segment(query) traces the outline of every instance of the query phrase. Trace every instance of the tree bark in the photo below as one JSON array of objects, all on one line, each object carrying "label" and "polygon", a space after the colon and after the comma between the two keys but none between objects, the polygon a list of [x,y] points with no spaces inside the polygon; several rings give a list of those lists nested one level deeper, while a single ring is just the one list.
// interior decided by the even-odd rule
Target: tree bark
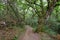
[{"label": "tree bark", "polygon": [[48,20],[51,15],[51,14],[53,11],[54,7],[56,4],[57,0],[51,0],[53,2],[49,2],[51,1],[49,0],[47,0],[48,4],[47,10],[45,12],[43,4],[43,0],[40,0],[41,4],[41,15],[37,14],[39,15],[38,20],[38,26],[37,31],[40,32],[44,29],[41,29],[46,25],[48,24]]}]

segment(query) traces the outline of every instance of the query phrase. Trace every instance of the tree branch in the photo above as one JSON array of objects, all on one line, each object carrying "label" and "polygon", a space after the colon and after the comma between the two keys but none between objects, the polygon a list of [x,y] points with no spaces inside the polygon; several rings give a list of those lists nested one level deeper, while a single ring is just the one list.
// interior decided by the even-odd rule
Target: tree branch
[{"label": "tree branch", "polygon": [[[18,16],[20,16],[18,10],[15,6],[14,4],[9,1],[7,1],[8,4],[11,8],[15,14],[15,15],[17,18],[17,19],[19,22],[22,21],[22,18]],[[7,10],[8,12],[8,9]]]},{"label": "tree branch", "polygon": [[49,0],[47,0],[48,4],[47,11],[46,11],[48,15],[51,15],[52,10],[53,12],[54,7],[56,4],[57,0],[51,0],[53,2],[49,2],[51,1]]},{"label": "tree branch", "polygon": [[26,0],[29,4],[33,4],[38,6],[41,6],[39,5],[38,3],[37,5],[35,0],[34,3],[31,2]]}]

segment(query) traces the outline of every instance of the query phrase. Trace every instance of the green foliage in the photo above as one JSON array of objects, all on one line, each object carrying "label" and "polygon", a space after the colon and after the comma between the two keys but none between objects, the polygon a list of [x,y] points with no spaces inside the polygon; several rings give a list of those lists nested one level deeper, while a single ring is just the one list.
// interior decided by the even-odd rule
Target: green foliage
[{"label": "green foliage", "polygon": [[[0,18],[5,18],[7,20],[11,21],[13,19],[16,20],[19,23],[22,23],[17,26],[22,26],[24,24],[24,25],[27,25],[28,24],[28,25],[31,25],[32,27],[34,27],[34,30],[36,30],[37,27],[38,25],[38,18],[40,18],[41,20],[42,16],[45,16],[47,10],[48,4],[47,0],[10,0],[10,5],[9,5],[9,2],[7,3],[8,5],[5,4],[3,2],[2,3],[0,3]],[[56,7],[54,7],[53,12],[51,14],[50,18],[48,19],[48,21],[51,25],[47,25],[51,27],[51,29],[55,30],[55,31],[58,30],[60,24],[60,6],[56,6]],[[46,27],[46,28],[43,28],[42,31],[44,31],[44,30],[49,30],[50,31],[50,29]],[[56,4],[60,4],[60,1],[59,2],[56,2]],[[52,3],[52,0],[50,1]],[[6,11],[6,10],[8,10]],[[43,12],[43,11],[45,11]],[[9,19],[9,18],[11,18]],[[42,2],[41,1],[42,1]],[[52,5],[53,6],[53,5]],[[43,14],[42,14],[43,13]],[[44,14],[45,13],[45,14]],[[11,20],[10,19],[11,19]],[[45,25],[46,26],[46,25]]]},{"label": "green foliage", "polygon": [[13,39],[13,40],[17,40],[17,39],[16,35]]},{"label": "green foliage", "polygon": [[59,9],[60,11],[60,6],[56,6],[54,10],[49,19],[49,23],[50,23],[49,27],[54,31],[57,32],[60,27],[60,13]]},{"label": "green foliage", "polygon": [[4,4],[2,3],[0,3],[0,10],[4,10]]}]

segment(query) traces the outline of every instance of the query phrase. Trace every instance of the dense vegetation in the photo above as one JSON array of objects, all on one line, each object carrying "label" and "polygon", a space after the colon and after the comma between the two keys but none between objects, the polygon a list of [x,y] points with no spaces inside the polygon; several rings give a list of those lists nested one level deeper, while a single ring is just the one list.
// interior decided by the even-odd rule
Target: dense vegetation
[{"label": "dense vegetation", "polygon": [[29,25],[34,28],[34,31],[38,33],[41,32],[46,32],[51,35],[60,34],[60,0],[0,0],[0,29],[7,27],[19,27],[24,28],[24,25]]}]

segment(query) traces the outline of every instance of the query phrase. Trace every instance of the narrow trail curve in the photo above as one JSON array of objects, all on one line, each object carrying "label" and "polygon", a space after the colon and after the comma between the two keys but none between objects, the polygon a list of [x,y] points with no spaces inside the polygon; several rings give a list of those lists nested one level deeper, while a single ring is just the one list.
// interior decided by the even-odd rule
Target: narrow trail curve
[{"label": "narrow trail curve", "polygon": [[24,36],[19,37],[18,40],[41,40],[39,34],[33,32],[33,28],[28,25],[26,25],[25,28],[26,30],[24,34],[22,35]]},{"label": "narrow trail curve", "polygon": [[25,31],[26,32],[22,33],[23,34],[19,36],[18,40],[56,40],[52,38],[46,33],[42,32],[40,34],[36,33],[33,32],[33,28],[31,26],[27,25],[25,27]]}]

